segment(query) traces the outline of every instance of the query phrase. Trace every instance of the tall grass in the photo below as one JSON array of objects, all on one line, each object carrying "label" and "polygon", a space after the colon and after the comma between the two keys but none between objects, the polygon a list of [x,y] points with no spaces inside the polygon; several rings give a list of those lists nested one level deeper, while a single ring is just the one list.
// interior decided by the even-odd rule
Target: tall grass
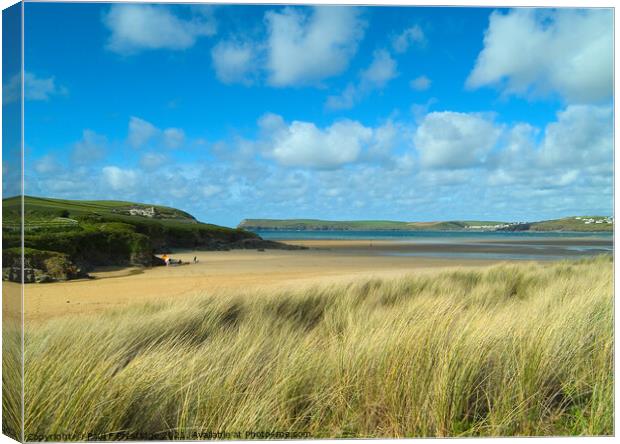
[{"label": "tall grass", "polygon": [[90,318],[56,320],[26,332],[25,409],[25,437],[39,438],[56,434],[77,439],[89,435],[103,440],[137,436],[165,439],[193,438],[212,432],[302,432],[314,437],[374,437],[540,435],[605,435],[613,433],[613,314],[612,263],[608,257],[572,263],[500,265],[478,270],[455,270],[391,280],[366,279],[348,284],[309,288],[293,292],[209,296],[173,303],[154,303]]}]

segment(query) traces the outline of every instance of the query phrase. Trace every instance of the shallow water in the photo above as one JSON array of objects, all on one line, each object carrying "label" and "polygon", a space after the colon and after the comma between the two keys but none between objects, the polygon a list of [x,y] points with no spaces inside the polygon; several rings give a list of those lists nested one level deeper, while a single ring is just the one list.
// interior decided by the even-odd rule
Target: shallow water
[{"label": "shallow water", "polygon": [[[259,231],[258,234],[267,239],[284,241],[291,240],[321,240],[350,241],[355,240],[384,241],[373,245],[371,241],[364,252],[379,256],[402,256],[437,258],[503,260],[555,260],[567,258],[613,253],[613,233],[565,232],[462,232],[428,231],[417,232],[407,231]],[[360,249],[352,249],[350,251],[360,253]],[[346,246],[339,251],[346,251]]]},{"label": "shallow water", "polygon": [[461,231],[425,231],[375,230],[360,231],[354,230],[347,231],[323,230],[263,230],[255,232],[265,239],[276,240],[311,240],[315,239],[326,240],[345,240],[350,239],[387,240],[391,239],[404,240],[410,239],[415,240],[434,239],[490,239],[526,239],[531,238],[536,239],[559,238],[598,238],[608,240],[614,236],[611,232],[527,232],[501,232],[489,231],[485,232]]}]

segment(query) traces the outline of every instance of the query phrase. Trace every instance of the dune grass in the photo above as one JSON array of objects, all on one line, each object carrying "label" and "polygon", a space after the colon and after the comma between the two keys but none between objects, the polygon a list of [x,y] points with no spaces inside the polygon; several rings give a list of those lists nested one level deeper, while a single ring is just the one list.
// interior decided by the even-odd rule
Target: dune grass
[{"label": "dune grass", "polygon": [[443,271],[397,279],[364,279],[357,282],[271,294],[208,295],[173,303],[153,303],[89,318],[67,318],[28,328],[25,338],[25,437],[43,437],[58,434],[75,439],[86,436],[108,439],[139,437],[166,439],[196,438],[212,432],[302,432],[314,437],[393,437],[535,435],[608,435],[613,433],[613,268],[609,256],[577,262],[506,264],[478,269]]}]

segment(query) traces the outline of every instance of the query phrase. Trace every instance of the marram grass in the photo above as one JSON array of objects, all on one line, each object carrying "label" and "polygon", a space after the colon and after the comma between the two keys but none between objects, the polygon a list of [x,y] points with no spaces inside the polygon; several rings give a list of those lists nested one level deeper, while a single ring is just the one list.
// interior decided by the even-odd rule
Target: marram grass
[{"label": "marram grass", "polygon": [[87,318],[67,318],[28,328],[25,339],[25,437],[44,438],[54,435],[108,439],[131,436],[182,439],[215,432],[304,432],[313,437],[393,437],[541,435],[608,435],[613,433],[613,267],[609,256],[577,262],[505,264],[486,268],[437,272],[398,279],[362,279],[358,282],[270,294],[210,295],[174,303],[154,303]]}]

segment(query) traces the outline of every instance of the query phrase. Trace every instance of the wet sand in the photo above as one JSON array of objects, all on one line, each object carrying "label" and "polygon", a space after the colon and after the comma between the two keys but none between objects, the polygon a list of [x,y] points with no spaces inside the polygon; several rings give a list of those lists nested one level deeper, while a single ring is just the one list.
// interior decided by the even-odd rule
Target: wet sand
[{"label": "wet sand", "polygon": [[404,254],[421,255],[426,253],[446,258],[455,253],[468,253],[484,258],[485,254],[494,253],[505,255],[507,260],[521,256],[539,256],[531,259],[544,259],[546,255],[551,258],[597,254],[609,251],[614,247],[612,238],[552,238],[538,239],[528,238],[484,239],[472,237],[472,238],[446,239],[378,240],[287,240],[286,243],[322,250],[335,250],[346,253],[352,253],[376,255]]},{"label": "wet sand", "polygon": [[[456,243],[349,240],[299,240],[286,243],[306,246],[310,249],[293,251],[269,250],[262,252],[253,250],[174,252],[173,257],[190,263],[189,265],[151,268],[103,268],[91,273],[94,278],[60,283],[30,284],[25,287],[25,320],[30,323],[64,316],[93,314],[109,309],[150,301],[170,300],[204,294],[215,294],[250,291],[258,289],[279,289],[352,280],[361,277],[390,277],[413,273],[423,273],[442,267],[477,267],[497,263],[498,259],[485,259],[483,255],[473,258],[426,257],[434,253],[466,251],[475,253],[514,250],[515,246],[501,246],[507,242],[465,242],[461,240]],[[527,250],[541,252],[530,239],[522,246]],[[562,238],[550,246],[566,246],[569,241]],[[198,264],[191,263],[195,255],[199,258]],[[598,241],[587,239],[588,245]],[[542,250],[548,250],[549,246],[542,245]]]}]

